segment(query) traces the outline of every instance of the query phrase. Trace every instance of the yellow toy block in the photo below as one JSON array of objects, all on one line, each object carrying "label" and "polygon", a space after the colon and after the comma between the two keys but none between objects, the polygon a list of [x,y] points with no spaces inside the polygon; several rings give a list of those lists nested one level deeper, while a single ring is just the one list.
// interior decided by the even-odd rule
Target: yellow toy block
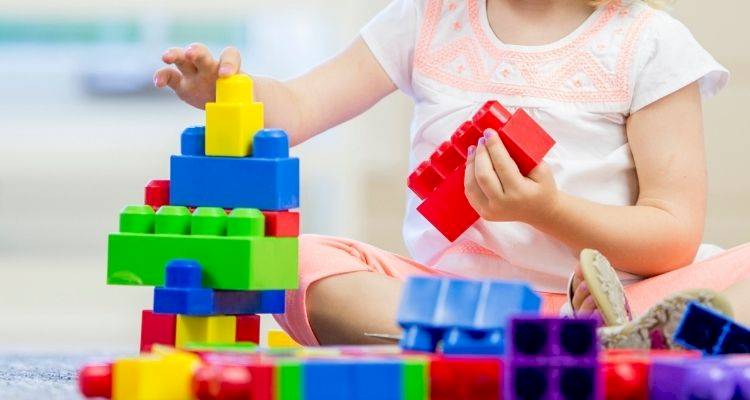
[{"label": "yellow toy block", "polygon": [[244,157],[249,155],[252,150],[252,139],[256,133],[264,128],[264,108],[262,103],[254,102],[253,95],[253,81],[248,75],[235,75],[230,77],[217,79],[216,88],[216,103],[206,103],[206,122],[205,151],[207,156],[223,156]]},{"label": "yellow toy block", "polygon": [[113,364],[112,377],[112,400],[179,400],[192,398],[191,382],[194,371],[201,365],[200,358],[194,354],[182,352],[174,352],[162,355],[156,354],[134,358],[127,358],[119,360]]},{"label": "yellow toy block", "polygon": [[302,346],[291,338],[286,332],[279,330],[269,330],[267,338],[268,340],[268,347],[273,349],[276,348],[301,348]]},{"label": "yellow toy block", "polygon": [[175,345],[178,348],[182,348],[189,343],[218,344],[236,343],[236,317],[228,316],[190,317],[192,316],[177,315]]}]

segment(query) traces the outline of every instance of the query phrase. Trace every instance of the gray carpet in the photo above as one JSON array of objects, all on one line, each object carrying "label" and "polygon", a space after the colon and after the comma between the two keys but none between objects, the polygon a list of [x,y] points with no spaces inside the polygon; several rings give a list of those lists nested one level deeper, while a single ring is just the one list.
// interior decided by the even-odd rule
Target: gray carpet
[{"label": "gray carpet", "polygon": [[53,399],[81,399],[77,389],[76,375],[78,370],[87,363],[109,361],[119,355],[101,353],[84,355],[46,354],[24,354],[0,353],[0,400]]}]

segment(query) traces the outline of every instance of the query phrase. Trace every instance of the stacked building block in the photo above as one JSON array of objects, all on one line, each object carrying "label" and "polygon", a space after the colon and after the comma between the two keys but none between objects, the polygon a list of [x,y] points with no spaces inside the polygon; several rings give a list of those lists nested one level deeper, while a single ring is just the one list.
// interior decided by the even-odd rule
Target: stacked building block
[{"label": "stacked building block", "polygon": [[142,312],[141,351],[148,352],[156,345],[199,348],[253,348],[260,340],[260,314],[284,313],[285,290],[298,288],[299,213],[291,209],[299,207],[299,160],[289,156],[289,140],[285,132],[263,128],[263,105],[253,101],[252,80],[248,76],[238,75],[217,80],[216,102],[206,104],[206,127],[188,127],[181,136],[181,154],[171,157],[170,180],[152,180],[145,188],[145,205],[126,206],[120,214],[119,232],[109,235],[107,278],[109,284],[155,286],[153,309]]},{"label": "stacked building block", "polygon": [[597,321],[593,319],[577,319],[522,317],[516,317],[511,321],[509,332],[511,339],[508,344],[508,348],[506,364],[505,399],[546,399],[593,400],[601,398],[604,391],[600,381],[598,357],[599,347],[597,336]]},{"label": "stacked building block", "polygon": [[461,125],[449,140],[440,145],[430,158],[420,164],[408,178],[408,186],[423,202],[416,208],[428,221],[450,241],[454,241],[480,217],[469,203],[464,193],[464,175],[468,148],[478,142],[485,130],[490,129],[497,131],[504,145],[524,176],[528,175],[542,160],[556,142],[521,108],[512,114],[496,101],[489,101],[468,121]]},{"label": "stacked building block", "polygon": [[406,283],[398,313],[398,321],[404,330],[401,346],[407,350],[434,352],[440,344],[444,354],[503,354],[505,347],[505,331],[510,316],[527,313],[538,314],[541,300],[527,284],[498,281],[479,281],[443,278],[421,277],[412,277]]},{"label": "stacked building block", "polygon": [[675,341],[686,348],[699,350],[709,355],[737,354],[750,353],[750,329],[739,324],[709,308],[696,303],[690,303],[687,308],[680,324],[674,334]]}]

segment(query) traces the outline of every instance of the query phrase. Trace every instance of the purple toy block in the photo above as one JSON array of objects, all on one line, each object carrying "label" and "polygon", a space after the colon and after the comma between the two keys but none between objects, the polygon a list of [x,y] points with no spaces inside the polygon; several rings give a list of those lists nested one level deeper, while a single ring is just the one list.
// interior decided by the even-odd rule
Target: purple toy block
[{"label": "purple toy block", "polygon": [[602,398],[603,386],[599,374],[598,354],[599,348],[596,332],[597,321],[593,319],[540,318],[522,316],[511,319],[508,331],[509,339],[507,345],[507,371],[505,383],[505,399],[537,399],[541,400],[576,399],[588,399],[593,400]]},{"label": "purple toy block", "polygon": [[650,400],[679,400],[696,399],[729,400],[750,398],[750,361],[732,362],[726,359],[706,358],[707,359],[692,360],[688,364],[684,360],[664,359],[657,359],[652,363],[650,385]]}]

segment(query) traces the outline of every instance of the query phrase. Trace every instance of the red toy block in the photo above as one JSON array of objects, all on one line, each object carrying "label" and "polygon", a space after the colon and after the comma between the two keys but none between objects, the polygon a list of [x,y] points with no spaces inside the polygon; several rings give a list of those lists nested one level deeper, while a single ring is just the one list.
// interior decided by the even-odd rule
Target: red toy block
[{"label": "red toy block", "polygon": [[511,156],[518,166],[521,173],[526,176],[541,162],[544,157],[554,145],[555,141],[548,135],[544,129],[540,126],[522,109],[518,109],[512,117],[507,123],[499,132],[500,137]]},{"label": "red toy block", "polygon": [[454,241],[473,224],[479,219],[479,215],[470,204],[464,193],[464,183],[465,165],[453,172],[417,209],[428,221],[450,241]]},{"label": "red toy block", "polygon": [[424,161],[411,174],[408,179],[408,186],[419,198],[423,200],[432,193],[443,180],[443,178],[431,164],[429,161]]},{"label": "red toy block", "polygon": [[478,141],[483,135],[483,134],[472,121],[467,121],[459,127],[457,131],[451,136],[451,143],[465,159],[467,156],[468,148],[473,145],[476,145]]},{"label": "red toy block", "polygon": [[429,368],[430,380],[430,400],[496,400],[502,397],[502,378],[503,368],[502,359],[497,357],[432,357]]},{"label": "red toy block", "polygon": [[162,206],[170,204],[169,198],[170,194],[170,180],[151,180],[145,188],[145,204],[153,207],[157,209]]},{"label": "red toy block", "polygon": [[207,365],[198,369],[193,376],[192,386],[195,397],[200,400],[252,399],[250,395],[255,382],[249,371],[245,367],[239,366]]},{"label": "red toy block", "polygon": [[606,400],[647,400],[649,396],[649,384],[651,363],[653,359],[662,358],[701,358],[701,353],[696,351],[654,350],[618,350],[609,350],[603,353],[600,361],[602,378],[604,383],[605,395]]},{"label": "red toy block", "polygon": [[112,396],[112,364],[94,364],[85,366],[79,371],[78,378],[79,389],[81,394],[87,398],[103,398],[110,399]]},{"label": "red toy block", "polygon": [[176,315],[170,314],[157,314],[150,310],[142,310],[141,338],[140,347],[141,352],[149,352],[153,344],[161,344],[171,346],[175,346],[176,328]]},{"label": "red toy block", "polygon": [[275,237],[298,237],[300,233],[300,216],[298,211],[263,211],[265,218],[265,235]]},{"label": "red toy block", "polygon": [[250,342],[258,344],[260,343],[260,315],[238,315],[236,318],[236,335],[235,340],[238,342]]},{"label": "red toy block", "polygon": [[495,129],[523,175],[528,175],[541,161],[555,142],[524,110],[518,109],[514,115],[496,101],[488,101],[477,112],[471,120],[461,125],[448,141],[441,144],[428,160],[420,164],[408,178],[408,187],[424,202],[416,209],[439,231],[450,241],[454,241],[480,217],[465,198],[463,181],[465,168],[465,158],[469,147],[476,144],[488,128]]},{"label": "red toy block", "polygon": [[466,158],[456,149],[450,141],[446,141],[436,150],[430,158],[430,163],[442,178],[447,177],[455,170],[466,162]]}]

